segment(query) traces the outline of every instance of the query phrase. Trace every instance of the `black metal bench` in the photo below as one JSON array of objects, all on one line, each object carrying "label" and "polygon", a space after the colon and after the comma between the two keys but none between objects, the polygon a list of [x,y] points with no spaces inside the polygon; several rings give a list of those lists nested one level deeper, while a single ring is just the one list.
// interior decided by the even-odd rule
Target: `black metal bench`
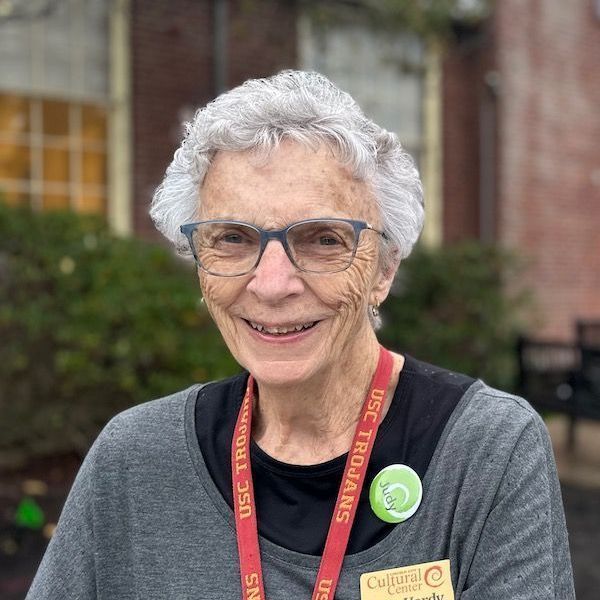
[{"label": "black metal bench", "polygon": [[519,373],[518,380],[518,392],[540,411],[560,412],[569,415],[568,445],[571,450],[575,445],[575,427],[578,419],[600,419],[600,321],[579,321],[576,325],[576,341],[572,344],[555,341],[546,341],[520,338],[518,346]]},{"label": "black metal bench", "polygon": [[579,321],[577,325],[577,343],[580,354],[580,365],[574,376],[574,397],[576,401],[576,413],[585,418],[600,419],[600,321],[588,322]]}]

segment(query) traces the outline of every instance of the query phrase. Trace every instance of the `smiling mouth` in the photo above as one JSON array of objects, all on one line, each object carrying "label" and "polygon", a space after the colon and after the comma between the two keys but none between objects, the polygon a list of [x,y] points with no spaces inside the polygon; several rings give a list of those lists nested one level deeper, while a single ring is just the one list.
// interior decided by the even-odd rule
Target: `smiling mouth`
[{"label": "smiling mouth", "polygon": [[282,336],[288,334],[298,333],[310,329],[316,325],[319,321],[313,321],[282,326],[268,326],[252,321],[245,319],[243,319],[249,326],[260,333],[278,336]]}]

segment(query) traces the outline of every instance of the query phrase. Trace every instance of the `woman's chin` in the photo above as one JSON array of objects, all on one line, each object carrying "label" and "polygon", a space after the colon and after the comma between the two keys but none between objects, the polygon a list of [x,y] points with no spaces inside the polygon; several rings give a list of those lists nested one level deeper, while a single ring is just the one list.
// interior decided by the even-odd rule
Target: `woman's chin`
[{"label": "woman's chin", "polygon": [[282,387],[301,384],[310,380],[314,377],[318,369],[316,364],[310,360],[306,361],[296,360],[263,360],[259,361],[255,361],[247,367],[257,382],[264,385]]}]

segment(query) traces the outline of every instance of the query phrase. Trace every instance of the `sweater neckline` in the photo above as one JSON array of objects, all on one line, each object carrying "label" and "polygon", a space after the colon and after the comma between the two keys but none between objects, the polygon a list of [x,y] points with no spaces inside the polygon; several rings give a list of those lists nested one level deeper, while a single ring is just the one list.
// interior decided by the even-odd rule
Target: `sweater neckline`
[{"label": "sweater neckline", "polygon": [[[183,425],[188,453],[199,481],[220,516],[235,535],[235,521],[233,512],[218,490],[209,473],[200,449],[195,430],[195,403],[198,392],[205,384],[197,384],[189,388],[183,407]],[[366,550],[348,555],[344,558],[344,567],[348,569],[360,569],[401,545],[403,537],[409,537],[412,530],[421,527],[419,511],[408,520],[399,524],[383,539]],[[484,385],[478,380],[468,388],[450,417],[439,440],[422,483],[423,487],[423,503],[427,503],[432,481],[439,459],[446,441],[454,425],[461,416],[473,395]],[[278,545],[259,535],[261,552],[264,558],[310,569],[318,569],[321,557],[297,552]]]},{"label": "sweater neckline", "polygon": [[[267,469],[288,477],[326,477],[343,472],[348,454],[348,451],[321,463],[306,465],[294,465],[279,461],[261,449],[253,439],[251,445],[252,460],[257,462]],[[377,436],[379,440],[388,435],[392,425],[397,418],[400,408],[403,404],[407,391],[406,377],[411,374],[410,368],[401,371],[399,380],[393,395],[393,399],[388,411],[380,425]],[[412,366],[412,357],[406,356],[405,365]],[[244,395],[239,400],[240,407]],[[236,412],[240,409],[238,405]]]}]

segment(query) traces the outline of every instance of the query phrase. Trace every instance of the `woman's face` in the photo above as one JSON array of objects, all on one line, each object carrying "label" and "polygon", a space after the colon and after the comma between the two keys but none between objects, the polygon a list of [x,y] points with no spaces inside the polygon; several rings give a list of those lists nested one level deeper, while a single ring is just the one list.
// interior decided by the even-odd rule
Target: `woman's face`
[{"label": "woman's face", "polygon": [[[331,274],[302,273],[291,263],[280,242],[270,240],[256,269],[247,275],[235,277],[217,277],[199,270],[200,283],[207,306],[234,357],[261,383],[284,385],[296,383],[326,374],[333,367],[348,363],[347,357],[360,357],[365,343],[373,340],[368,315],[368,305],[383,301],[389,290],[393,273],[383,274],[379,268],[379,235],[372,231],[362,231],[354,260],[347,270]],[[220,219],[243,221],[265,229],[280,229],[297,221],[313,218],[339,217],[367,221],[379,229],[380,218],[371,193],[366,184],[356,181],[333,157],[330,150],[323,146],[316,151],[292,142],[284,142],[265,164],[249,152],[218,152],[202,186],[201,220]],[[311,327],[285,334],[280,331],[312,323]],[[256,330],[250,323],[262,326],[262,331]]]}]

